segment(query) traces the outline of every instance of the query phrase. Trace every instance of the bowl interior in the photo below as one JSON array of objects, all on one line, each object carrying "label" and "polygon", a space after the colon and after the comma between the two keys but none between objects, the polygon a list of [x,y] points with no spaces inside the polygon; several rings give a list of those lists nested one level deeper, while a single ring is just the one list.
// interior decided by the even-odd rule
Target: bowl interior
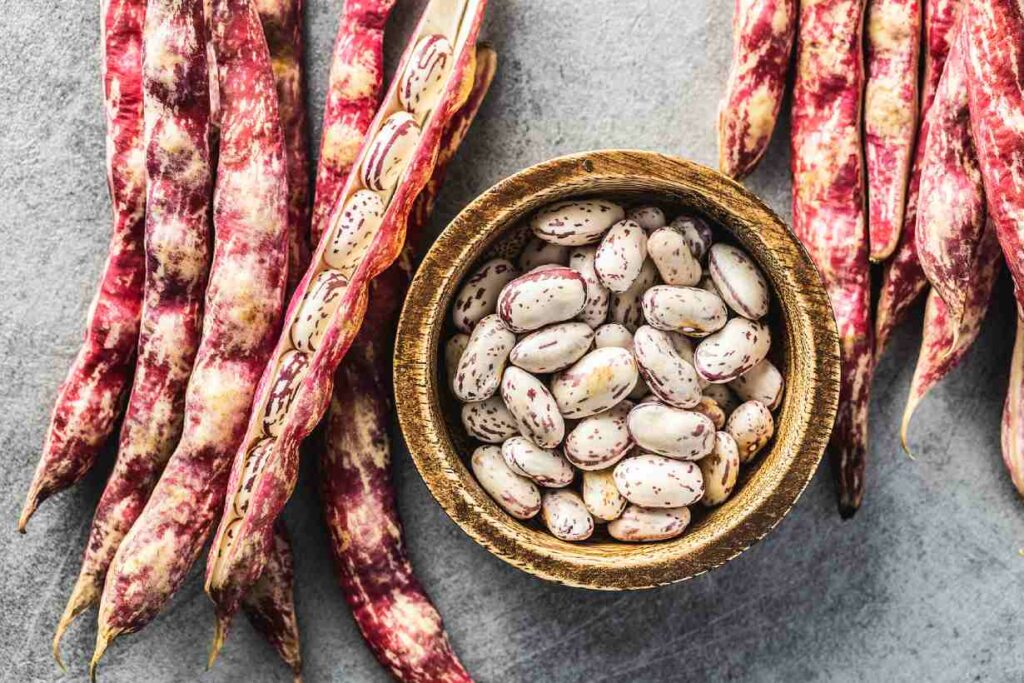
[{"label": "bowl interior", "polygon": [[[466,208],[437,239],[413,281],[400,324],[396,354],[396,392],[402,428],[416,464],[435,497],[454,520],[476,540],[507,561],[541,577],[573,585],[610,589],[649,587],[688,578],[727,561],[767,533],[787,512],[816,469],[832,426],[838,392],[838,342],[830,308],[818,275],[800,244],[776,215],[741,187],[709,169],[682,160],[644,152],[599,152],[561,158],[530,168],[496,185]],[[759,263],[775,294],[769,320],[773,334],[772,358],[786,377],[786,392],[776,416],[776,433],[771,443],[742,472],[736,491],[724,505],[708,510],[693,505],[694,520],[683,535],[667,542],[628,544],[612,540],[600,527],[591,540],[580,544],[558,540],[533,521],[521,522],[504,513],[480,487],[465,464],[475,445],[462,428],[457,403],[445,386],[440,347],[454,331],[450,321],[450,305],[464,278],[482,261],[499,255],[514,259],[529,236],[523,219],[542,206],[564,198],[600,195],[629,203],[641,201],[657,204],[670,216],[685,213],[702,217],[711,223],[718,240],[739,243]]]}]

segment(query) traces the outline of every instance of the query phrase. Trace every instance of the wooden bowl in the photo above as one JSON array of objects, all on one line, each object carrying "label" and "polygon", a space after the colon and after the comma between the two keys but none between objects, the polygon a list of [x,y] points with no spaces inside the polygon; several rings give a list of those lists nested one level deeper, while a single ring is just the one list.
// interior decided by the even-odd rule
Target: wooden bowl
[{"label": "wooden bowl", "polygon": [[[415,463],[436,501],[468,535],[500,558],[536,576],[568,585],[609,590],[645,588],[685,580],[727,562],[768,533],[788,512],[817,468],[833,426],[839,390],[839,345],[833,314],[819,274],[795,236],[775,214],[743,187],[708,168],[677,158],[641,151],[600,151],[558,158],[529,168],[498,183],[465,208],[442,233],[425,258],[412,283],[400,321],[395,355],[395,386],[400,424]],[[642,544],[619,543],[604,535],[583,543],[567,543],[552,536],[534,522],[521,522],[508,515],[484,492],[465,465],[474,446],[460,424],[458,407],[444,384],[440,347],[452,332],[450,305],[463,279],[482,258],[494,256],[496,244],[524,232],[521,221],[539,207],[564,198],[588,195],[614,196],[626,201],[643,199],[700,215],[732,235],[760,264],[775,292],[772,315],[773,355],[788,381],[773,440],[752,464],[744,466],[735,494],[723,505],[705,512],[694,505],[694,520],[684,534],[670,541]]]}]

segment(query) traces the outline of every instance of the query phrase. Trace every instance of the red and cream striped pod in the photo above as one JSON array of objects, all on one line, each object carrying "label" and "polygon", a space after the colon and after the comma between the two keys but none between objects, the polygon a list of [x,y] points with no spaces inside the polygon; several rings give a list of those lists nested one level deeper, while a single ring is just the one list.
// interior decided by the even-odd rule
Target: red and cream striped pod
[{"label": "red and cream striped pod", "polygon": [[918,124],[918,65],[921,36],[921,0],[868,0],[866,12],[865,47],[866,76],[864,110],[864,142],[867,185],[870,252],[871,260],[882,261],[890,257],[896,247],[902,226],[907,187]]},{"label": "red and cream striped pod", "polygon": [[929,132],[922,166],[916,235],[917,250],[922,268],[935,290],[946,304],[947,314],[954,326],[964,316],[985,230],[985,193],[971,132],[966,83],[966,36],[964,23],[960,21],[955,43],[946,63],[936,96],[928,115]]},{"label": "red and cream striped pod", "polygon": [[993,288],[1001,268],[1003,259],[993,226],[989,223],[979,245],[976,262],[968,282],[964,310],[959,328],[944,302],[934,289],[929,293],[922,330],[922,341],[919,355],[901,424],[901,441],[903,448],[909,452],[907,437],[908,429],[914,412],[927,393],[947,375],[965,356],[979,333],[989,305]]},{"label": "red and cream striped pod", "polygon": [[736,0],[734,6],[732,63],[725,92],[719,106],[718,127],[719,169],[727,175],[739,179],[752,172],[766,152],[777,120],[785,90],[797,18],[797,0]]},{"label": "red and cream striped pod", "polygon": [[994,224],[1008,266],[1013,279],[1019,317],[1024,316],[1024,152],[1024,24],[1024,12],[1017,0],[968,0],[966,7],[968,54],[968,75],[967,82],[972,130],[985,186],[989,215]]},{"label": "red and cream striped pod", "polygon": [[[206,296],[203,335],[186,398],[184,431],[180,442],[143,511],[120,546],[108,572],[100,606],[97,645],[91,667],[92,671],[112,639],[139,630],[155,617],[182,582],[203,546],[222,501],[232,455],[245,433],[246,418],[260,376],[273,348],[280,326],[288,253],[286,166],[270,61],[257,14],[249,0],[215,0],[213,24],[221,100],[220,150],[214,194],[215,249]],[[168,9],[198,25],[202,17],[200,0],[150,0],[149,10],[162,17]],[[165,34],[179,36],[180,28],[174,23],[162,27]]]},{"label": "red and cream striped pod", "polygon": [[332,221],[332,215],[341,209],[341,194],[379,104],[383,79],[383,32],[396,0],[345,0],[333,52],[323,119],[319,161],[316,172],[310,243],[316,246]]},{"label": "red and cream striped pod", "polygon": [[400,681],[467,681],[471,679],[452,650],[439,615],[417,579],[404,547],[390,470],[391,451],[387,432],[391,414],[391,345],[395,322],[410,279],[413,246],[429,219],[447,164],[451,161],[486,95],[496,68],[496,55],[491,48],[478,46],[476,69],[471,97],[448,126],[432,178],[421,193],[408,222],[408,244],[402,258],[370,284],[370,297],[377,303],[368,310],[362,329],[335,375],[334,390],[325,428],[325,447],[320,459],[322,502],[341,589],[366,642],[383,665]]},{"label": "red and cream striped pod", "polygon": [[303,0],[254,0],[268,44],[275,81],[288,173],[289,262],[288,269],[289,292],[293,290],[308,266],[310,254],[309,235],[310,213],[310,169],[303,61]]},{"label": "red and cream striped pod", "polygon": [[[402,75],[419,41],[438,32],[447,37],[453,46],[453,58],[447,80],[433,111],[425,120],[415,146],[411,148],[395,186],[381,194],[388,208],[374,230],[340,300],[323,313],[327,323],[317,336],[308,371],[299,386],[276,439],[271,437],[270,452],[256,473],[252,494],[244,508],[236,505],[240,485],[248,469],[247,457],[257,444],[266,439],[263,415],[278,359],[295,347],[293,323],[305,317],[303,310],[309,285],[327,270],[324,253],[334,234],[322,238],[311,266],[292,299],[286,319],[286,328],[263,378],[251,415],[246,436],[237,452],[228,488],[225,511],[212,547],[207,568],[207,590],[218,606],[219,636],[238,607],[239,599],[262,571],[272,527],[296,485],[299,443],[312,431],[328,406],[335,371],[361,326],[367,302],[367,284],[394,262],[403,248],[406,222],[415,200],[432,174],[443,130],[468,97],[464,76],[473,68],[474,46],[486,4],[485,0],[431,0],[398,67]],[[396,139],[377,137],[387,119],[403,114],[397,96],[399,77],[391,88],[370,130],[371,134],[357,161],[361,172],[352,174],[340,196],[345,201],[366,188],[362,175],[390,176],[365,167],[363,161],[398,163],[390,153],[378,154],[381,148],[395,149]]]},{"label": "red and cream striped pod", "polygon": [[76,483],[89,471],[115,426],[132,373],[138,339],[145,277],[144,232],[145,204],[145,158],[143,132],[142,35],[146,0],[106,0],[102,6],[103,82],[107,134],[106,163],[114,224],[107,260],[87,318],[83,344],[59,390],[42,451],[18,525],[19,531],[24,532],[29,519],[42,500]]},{"label": "red and cream striped pod", "polygon": [[793,227],[823,276],[838,325],[842,358],[842,370],[839,411],[830,446],[837,478],[840,515],[850,517],[858,510],[863,494],[866,455],[868,398],[873,359],[868,248],[864,209],[864,186],[860,127],[863,78],[860,49],[863,8],[862,0],[807,0],[801,3],[792,114]]},{"label": "red and cream striped pod", "polygon": [[893,331],[904,319],[907,312],[928,284],[918,258],[915,238],[921,167],[928,133],[927,116],[951,45],[953,27],[962,0],[927,0],[925,4],[925,30],[924,71],[921,89],[921,123],[916,145],[914,161],[908,185],[902,228],[898,246],[892,257],[886,262],[875,317],[875,356],[880,357]]}]

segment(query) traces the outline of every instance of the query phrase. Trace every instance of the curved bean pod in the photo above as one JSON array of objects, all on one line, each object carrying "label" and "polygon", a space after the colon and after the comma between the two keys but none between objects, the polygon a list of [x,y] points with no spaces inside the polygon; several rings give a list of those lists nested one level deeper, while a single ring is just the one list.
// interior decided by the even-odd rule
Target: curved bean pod
[{"label": "curved bean pod", "polygon": [[1020,494],[1024,496],[1024,322],[1018,316],[1015,340],[1011,362],[1009,382],[1002,415],[1001,434],[1002,456],[1014,486]]}]

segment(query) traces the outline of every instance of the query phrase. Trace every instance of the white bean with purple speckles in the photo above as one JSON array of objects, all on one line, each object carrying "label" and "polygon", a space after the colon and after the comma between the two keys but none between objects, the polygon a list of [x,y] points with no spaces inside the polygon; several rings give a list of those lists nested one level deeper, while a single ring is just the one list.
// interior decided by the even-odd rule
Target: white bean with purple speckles
[{"label": "white bean with purple speckles", "polygon": [[494,395],[484,401],[464,404],[461,411],[461,421],[469,435],[483,442],[500,444],[507,439],[519,433],[518,425],[514,417],[508,410],[500,395]]},{"label": "white bean with purple speckles", "polygon": [[646,325],[640,327],[634,335],[634,355],[641,375],[652,392],[667,404],[679,408],[692,408],[699,403],[701,396],[699,377],[691,364],[681,357],[674,347],[668,333],[656,329]]},{"label": "white bean with purple speckles", "polygon": [[662,280],[667,284],[672,285],[693,286],[699,282],[702,274],[702,269],[698,260],[693,256],[683,235],[677,229],[665,227],[654,231],[648,238],[648,253],[657,268]]},{"label": "white bean with purple speckles", "polygon": [[713,399],[707,396],[702,395],[700,401],[692,410],[708,417],[714,425],[716,430],[720,430],[724,427],[727,417],[726,413],[718,403]]},{"label": "white bean with purple speckles", "polygon": [[420,139],[421,131],[412,115],[404,111],[399,111],[388,117],[383,123],[370,144],[361,166],[363,184],[370,190],[378,191],[386,191],[394,187],[407,168]]},{"label": "white bean with purple speckles", "polygon": [[616,519],[621,515],[627,503],[626,499],[622,497],[615,484],[612,467],[602,470],[584,471],[582,475],[582,497],[585,505],[591,514],[598,520],[609,521]]},{"label": "white bean with purple speckles", "polygon": [[774,410],[780,404],[784,389],[784,381],[781,373],[771,361],[765,359],[729,383],[729,387],[743,400],[756,400],[765,404],[770,410]]},{"label": "white bean with purple speckles", "polygon": [[381,225],[386,206],[377,193],[369,190],[358,190],[350,197],[336,223],[331,229],[331,236],[323,254],[324,260],[330,268],[337,270],[347,279],[351,278],[362,261],[365,254]]},{"label": "white bean with purple speckles", "polygon": [[519,273],[511,263],[504,259],[494,259],[485,263],[466,280],[455,299],[452,315],[454,325],[461,332],[469,333],[482,318],[496,312],[498,296],[507,283],[518,277]]},{"label": "white bean with purple speckles", "polygon": [[704,506],[711,507],[723,503],[731,494],[736,485],[740,464],[739,451],[735,440],[728,434],[724,432],[717,432],[715,436],[715,446],[713,452],[698,462],[703,478],[705,491],[701,501]]},{"label": "white bean with purple speckles", "polygon": [[743,374],[764,360],[770,348],[771,340],[769,328],[763,323],[737,317],[729,320],[723,328],[700,342],[694,352],[694,367],[701,376],[710,383],[724,383],[729,382]]},{"label": "white bean with purple speckles", "polygon": [[689,336],[706,336],[722,328],[728,321],[728,311],[723,301],[715,295],[698,288],[681,286],[659,285],[649,289],[642,295],[642,308],[644,317],[648,324],[660,330],[680,332]]},{"label": "white bean with purple speckles", "polygon": [[727,417],[741,402],[729,388],[726,384],[712,384],[708,383],[703,390],[703,395],[714,400],[725,413]]},{"label": "white bean with purple speckles", "polygon": [[706,416],[697,412],[679,409],[656,402],[643,402],[633,408],[627,418],[627,426],[633,439],[642,449],[674,459],[685,460],[697,460],[711,452],[714,444],[715,427],[712,421]]},{"label": "white bean with purple speckles", "polygon": [[568,246],[552,244],[534,237],[527,242],[517,261],[519,267],[524,273],[541,266],[550,265],[557,265],[564,266],[568,265],[568,261],[570,249]]},{"label": "white bean with purple speckles", "polygon": [[575,419],[584,418],[609,409],[624,399],[633,389],[639,376],[633,354],[624,349],[610,347],[591,351],[569,368],[555,375],[551,383],[551,392],[563,417]]},{"label": "white bean with purple speckles", "polygon": [[609,321],[621,324],[631,331],[635,331],[640,325],[644,324],[644,318],[642,304],[642,297],[647,290],[658,283],[658,272],[652,261],[648,259],[644,261],[639,275],[630,288],[624,292],[612,294],[609,309]]},{"label": "white bean with purple speckles", "polygon": [[703,260],[712,245],[713,238],[711,228],[703,219],[687,216],[679,216],[668,225],[679,231],[685,238],[693,256],[699,261]]},{"label": "white bean with purple speckles", "polygon": [[604,323],[608,315],[610,300],[610,293],[600,281],[594,267],[594,261],[597,247],[593,246],[585,246],[572,249],[569,256],[569,266],[582,275],[586,283],[587,296],[585,306],[579,317],[582,321],[595,328]]},{"label": "white bean with purple speckles", "polygon": [[565,368],[577,361],[590,349],[594,335],[593,329],[584,322],[568,322],[551,325],[521,338],[512,351],[509,359],[512,364],[529,372],[538,374],[551,373]]},{"label": "white bean with purple speckles", "polygon": [[645,231],[653,231],[666,226],[666,217],[663,211],[659,207],[651,205],[641,205],[629,209],[626,213],[626,218],[634,221],[640,225]]},{"label": "white bean with purple speckles", "polygon": [[496,314],[492,314],[482,319],[475,327],[461,356],[453,383],[453,391],[458,399],[468,402],[482,401],[493,395],[499,386],[508,356],[516,340],[515,335],[507,329]]},{"label": "white bean with purple speckles", "polygon": [[639,276],[644,262],[647,257],[647,236],[643,229],[634,221],[626,219],[613,225],[603,238],[596,251],[594,263],[595,272],[603,285],[611,292],[621,293],[629,289]]},{"label": "white bean with purple speckles", "polygon": [[586,300],[586,284],[584,278],[576,271],[567,267],[548,267],[542,266],[507,283],[499,294],[497,307],[498,313],[507,327],[515,333],[529,332],[551,324],[568,320],[576,316],[583,310]]},{"label": "white bean with purple speckles", "polygon": [[623,325],[616,323],[607,323],[595,329],[594,338],[594,342],[595,348],[603,348],[612,347],[623,348],[632,351],[633,347],[633,334]]},{"label": "white bean with purple speckles", "polygon": [[446,384],[449,390],[453,390],[455,377],[457,373],[459,361],[467,346],[470,338],[469,334],[459,333],[449,339],[445,346],[444,353],[444,358],[446,378]]},{"label": "white bean with purple speckles", "polygon": [[290,338],[295,348],[305,353],[315,352],[327,331],[331,319],[342,302],[347,286],[347,279],[339,272],[332,269],[325,269],[313,278],[300,304],[299,309],[290,331]]},{"label": "white bean with purple speckles", "polygon": [[627,542],[649,542],[667,540],[681,535],[690,523],[691,513],[687,507],[663,509],[650,509],[630,504],[620,517],[608,524],[608,534],[617,540]]},{"label": "white bean with purple speckles", "polygon": [[606,411],[584,418],[575,425],[566,437],[564,448],[566,457],[572,464],[583,470],[596,470],[612,466],[628,453],[634,444],[625,422],[634,404],[627,400]]},{"label": "white bean with purple speckles", "polygon": [[454,63],[452,46],[444,36],[437,34],[424,36],[417,44],[408,62],[406,70],[401,76],[398,92],[399,102],[408,111],[413,114],[416,120],[422,123],[437,104],[444,90],[446,78]]},{"label": "white bean with purple speckles", "polygon": [[579,246],[598,242],[603,234],[615,223],[623,219],[625,214],[622,207],[606,200],[595,199],[591,200],[569,200],[556,203],[541,210],[531,219],[530,226],[533,232],[538,238],[556,244],[571,246]]},{"label": "white bean with purple speckles", "polygon": [[747,401],[736,408],[729,417],[725,426],[725,430],[735,441],[739,450],[739,456],[742,463],[748,463],[765,446],[774,434],[774,422],[771,413],[765,405],[758,401]]},{"label": "white bean with purple speckles", "polygon": [[532,480],[539,485],[552,488],[558,488],[570,485],[574,478],[575,472],[567,460],[557,450],[541,448],[524,436],[513,436],[502,443],[502,456],[511,470]]},{"label": "white bean with purple speckles", "polygon": [[513,472],[504,461],[500,447],[490,445],[478,447],[471,456],[471,468],[475,477],[483,489],[494,499],[496,503],[512,516],[522,520],[534,517],[541,509],[541,496],[538,487],[530,480]]},{"label": "white bean with purple speckles", "polygon": [[715,244],[710,249],[708,263],[709,273],[721,297],[730,308],[740,315],[756,321],[768,313],[769,306],[769,292],[767,283],[760,270],[746,253],[736,247],[725,244]]},{"label": "white bean with purple speckles", "polygon": [[554,448],[560,444],[565,434],[564,420],[553,397],[545,385],[534,376],[512,365],[505,370],[501,383],[501,395],[508,409],[515,418],[521,434],[543,448]]},{"label": "white bean with purple speckles", "polygon": [[701,471],[696,463],[676,460],[658,455],[645,453],[640,455],[628,457],[616,465],[613,472],[614,481],[621,495],[633,504],[650,508],[674,508],[687,506],[699,501],[705,491]]},{"label": "white bean with purple speckles", "polygon": [[580,496],[573,491],[567,490],[557,490],[555,491],[545,491],[542,498],[542,516],[548,529],[555,537],[565,541],[584,541],[592,535],[595,525],[594,520]]}]

